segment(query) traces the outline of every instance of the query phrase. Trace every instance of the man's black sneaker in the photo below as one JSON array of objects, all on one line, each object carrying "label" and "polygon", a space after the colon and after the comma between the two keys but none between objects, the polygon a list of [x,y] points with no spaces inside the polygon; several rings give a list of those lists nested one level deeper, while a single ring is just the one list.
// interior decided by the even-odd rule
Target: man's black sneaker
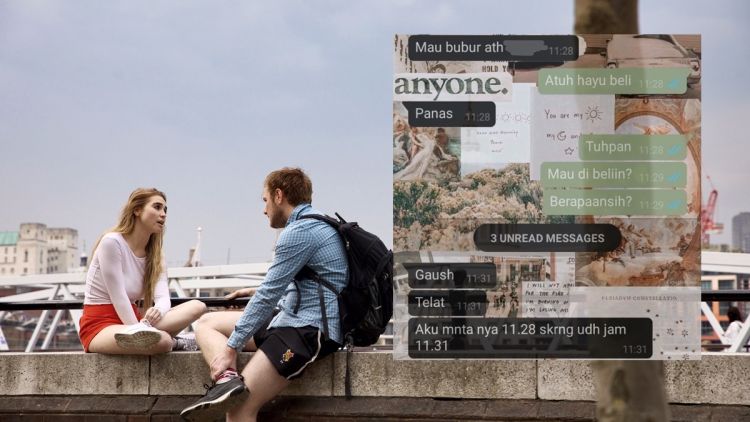
[{"label": "man's black sneaker", "polygon": [[249,391],[244,383],[243,376],[238,376],[227,381],[220,383],[215,383],[211,386],[204,386],[208,389],[204,396],[194,403],[183,410],[180,415],[185,419],[189,421],[214,421],[223,417],[231,409],[246,399],[249,395]]}]

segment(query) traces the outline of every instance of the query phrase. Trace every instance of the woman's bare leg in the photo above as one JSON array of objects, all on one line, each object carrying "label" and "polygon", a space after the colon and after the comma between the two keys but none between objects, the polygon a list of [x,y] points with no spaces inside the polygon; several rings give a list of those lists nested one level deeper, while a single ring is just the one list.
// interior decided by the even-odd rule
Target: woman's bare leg
[{"label": "woman's bare leg", "polygon": [[174,337],[188,326],[199,318],[206,312],[206,305],[202,302],[198,300],[192,300],[176,306],[171,309],[153,326],[160,330],[165,331]]},{"label": "woman's bare leg", "polygon": [[172,349],[173,343],[171,335],[165,331],[161,331],[161,338],[157,343],[146,349],[124,349],[117,345],[115,338],[115,334],[121,332],[129,326],[123,325],[112,325],[105,328],[98,333],[91,342],[89,346],[89,352],[106,354],[139,355],[151,355],[168,352]]}]

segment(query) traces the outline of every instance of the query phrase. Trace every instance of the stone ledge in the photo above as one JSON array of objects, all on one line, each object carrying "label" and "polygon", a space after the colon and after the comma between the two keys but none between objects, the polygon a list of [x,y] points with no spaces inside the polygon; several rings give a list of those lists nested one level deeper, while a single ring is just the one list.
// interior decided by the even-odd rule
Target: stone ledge
[{"label": "stone ledge", "polygon": [[[353,353],[350,364],[352,395],[361,396],[387,397],[391,396],[478,399],[536,399],[536,362],[525,360],[488,361],[474,360],[393,360],[390,353]],[[343,397],[346,362],[346,353],[336,353],[333,378],[334,395]]]},{"label": "stone ledge", "polygon": [[[356,352],[351,355],[352,394],[356,397],[414,397],[459,399],[537,399],[559,401],[590,401],[594,399],[594,390],[590,368],[587,361],[561,360],[474,360],[394,361],[388,352]],[[198,352],[178,352],[154,357],[112,356],[68,352],[64,353],[0,353],[0,396],[59,395],[178,396],[199,395],[204,392],[202,385],[209,382],[207,366]],[[727,404],[750,405],[750,390],[727,388],[731,385],[743,385],[743,375],[750,373],[750,355],[717,353],[703,355],[702,361],[684,362],[666,362],[667,391],[671,402],[686,404]],[[322,360],[312,367],[285,392],[285,396],[338,397],[344,396],[344,377],[346,354],[339,352]],[[243,352],[239,362],[244,365],[252,354]]]},{"label": "stone ledge", "polygon": [[[211,384],[208,365],[204,361],[200,353],[196,352],[178,352],[152,357],[149,384],[149,394],[158,396],[165,395],[200,395],[205,393],[204,384]],[[333,384],[332,377],[334,361],[333,356],[328,356],[308,368],[300,379],[295,381],[284,391],[284,395],[307,396],[333,396]],[[243,368],[251,357],[253,353],[241,353],[239,358],[238,367]]]},{"label": "stone ledge", "polygon": [[[665,370],[666,390],[670,402],[688,404],[727,404],[750,405],[750,390],[743,388],[733,388],[729,386],[743,386],[746,376],[750,371],[750,354],[703,353],[701,361],[665,361]],[[546,400],[595,400],[595,395],[592,372],[587,361],[569,360],[539,360],[538,365],[538,398]]]},{"label": "stone ledge", "polygon": [[0,390],[0,395],[24,395],[41,394],[45,395],[64,394],[74,394],[95,395],[106,394],[129,395],[146,395],[149,391],[149,358],[145,356],[111,356],[78,352],[63,352],[59,353],[0,353]]}]

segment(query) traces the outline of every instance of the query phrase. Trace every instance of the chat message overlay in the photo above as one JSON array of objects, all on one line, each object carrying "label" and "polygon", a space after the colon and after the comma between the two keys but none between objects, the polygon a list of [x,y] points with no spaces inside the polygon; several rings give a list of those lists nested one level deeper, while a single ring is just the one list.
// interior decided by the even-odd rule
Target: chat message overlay
[{"label": "chat message overlay", "polygon": [[395,359],[699,359],[701,346],[700,304],[701,208],[701,40],[699,35],[639,34],[583,35],[401,35],[395,35],[392,97],[394,295],[393,352]]}]

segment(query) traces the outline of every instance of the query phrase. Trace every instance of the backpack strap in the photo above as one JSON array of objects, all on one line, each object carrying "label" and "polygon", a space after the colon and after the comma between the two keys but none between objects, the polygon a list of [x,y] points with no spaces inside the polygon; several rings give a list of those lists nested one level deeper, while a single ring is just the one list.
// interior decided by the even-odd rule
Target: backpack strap
[{"label": "backpack strap", "polygon": [[303,280],[304,279],[310,279],[316,282],[325,287],[331,291],[338,296],[341,293],[337,291],[335,286],[318,275],[316,271],[306,265],[295,275],[294,279],[295,283]]},{"label": "backpack strap", "polygon": [[[308,278],[314,280],[318,286],[318,293],[320,301],[320,305],[322,312],[322,321],[324,325],[324,334],[328,339],[328,328],[327,315],[322,288],[326,287],[338,296],[341,294],[337,291],[334,286],[322,278],[313,270],[309,266],[304,266],[295,277],[295,286],[297,286],[297,279]],[[345,397],[347,401],[352,398],[351,386],[350,363],[351,353],[354,351],[352,346],[353,342],[349,337],[342,339],[344,345],[344,349],[346,353],[345,378],[344,382],[345,386]],[[390,257],[390,251],[389,255],[385,257],[384,262],[388,262]],[[380,270],[385,264],[381,263]],[[299,295],[298,299],[297,308],[299,305]]]},{"label": "backpack strap", "polygon": [[[318,273],[306,265],[294,276],[295,287],[297,290],[297,302],[295,305],[295,314],[299,308],[300,296],[298,282],[304,279],[310,279],[316,282],[320,304],[321,312],[321,321],[324,327],[323,332],[326,338],[330,338],[327,314],[323,291],[323,286],[332,291],[337,297],[341,293],[329,282],[320,277]],[[339,232],[339,226],[343,223],[347,223],[337,214],[338,220],[326,215],[312,214],[299,215],[297,219],[314,219],[325,223]]]},{"label": "backpack strap", "polygon": [[[327,215],[311,214],[299,215],[297,219],[312,219],[324,222],[338,230],[338,226],[344,222],[342,218],[340,221],[333,218]],[[341,218],[340,216],[337,218]]]},{"label": "backpack strap", "polygon": [[327,339],[330,339],[329,334],[329,328],[324,296],[323,287],[325,287],[338,296],[340,294],[333,285],[318,275],[318,273],[308,266],[306,265],[294,276],[294,283],[297,290],[297,300],[295,306],[295,313],[298,312],[300,304],[300,292],[298,283],[304,279],[310,279],[316,282],[321,311],[321,321],[323,325],[323,333]]},{"label": "backpack strap", "polygon": [[321,321],[323,325],[323,333],[326,339],[330,339],[329,332],[329,328],[325,303],[323,292],[323,286],[321,283],[317,283],[317,289],[320,303],[321,315]]},{"label": "backpack strap", "polygon": [[297,314],[299,310],[301,293],[300,294],[299,280],[295,277],[293,280],[296,292],[296,303],[294,309],[294,313]]},{"label": "backpack strap", "polygon": [[346,347],[346,356],[345,379],[345,394],[346,400],[350,400],[352,397],[351,387],[350,364],[350,360],[352,352],[352,347]]}]

